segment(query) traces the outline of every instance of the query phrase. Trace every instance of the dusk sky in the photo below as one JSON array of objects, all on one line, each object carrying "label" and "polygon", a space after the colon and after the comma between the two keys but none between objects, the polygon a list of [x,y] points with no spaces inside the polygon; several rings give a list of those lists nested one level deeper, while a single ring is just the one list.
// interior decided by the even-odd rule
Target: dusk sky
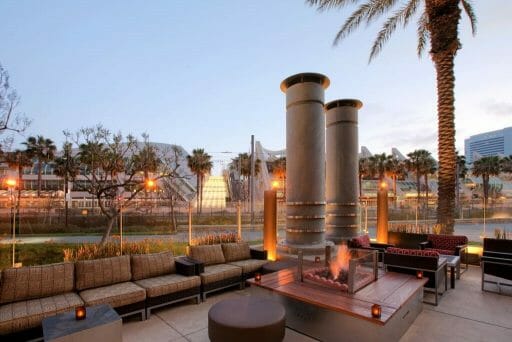
[{"label": "dusk sky", "polygon": [[[320,72],[330,77],[331,85],[326,91],[326,101],[342,98],[358,98],[365,104],[359,113],[359,142],[375,153],[388,152],[395,146],[405,154],[417,148],[427,148],[437,157],[437,127],[435,71],[428,54],[419,59],[416,54],[416,30],[415,21],[405,30],[399,28],[375,61],[368,65],[369,50],[382,21],[360,29],[336,47],[332,46],[334,35],[354,7],[320,13],[300,0],[254,1],[42,1],[1,0],[0,5],[0,63],[10,72],[11,84],[21,96],[20,110],[34,121],[24,136],[41,134],[54,140],[60,148],[64,138],[62,130],[73,131],[100,123],[111,130],[138,135],[146,131],[152,141],[179,144],[189,151],[197,147],[205,148],[217,160],[231,157],[215,153],[219,151],[248,152],[251,133],[268,149],[277,150],[285,147],[285,97],[278,87],[284,78],[299,72]],[[508,0],[473,1],[479,25],[476,37],[472,37],[469,23],[464,14],[459,30],[462,47],[456,58],[456,146],[462,153],[464,140],[470,135],[512,125],[512,20],[512,1]]]}]

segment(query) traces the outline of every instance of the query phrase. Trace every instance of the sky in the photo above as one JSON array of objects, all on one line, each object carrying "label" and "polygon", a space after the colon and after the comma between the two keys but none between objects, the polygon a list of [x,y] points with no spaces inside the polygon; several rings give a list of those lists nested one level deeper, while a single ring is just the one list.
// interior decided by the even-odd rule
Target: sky
[{"label": "sky", "polygon": [[[399,28],[378,57],[368,64],[369,50],[383,20],[368,26],[364,25],[336,47],[332,45],[336,33],[354,7],[320,13],[300,0],[258,1],[219,0],[159,1],[56,1],[1,0],[0,5],[0,62],[9,72],[12,86],[22,98],[18,110],[32,119],[32,123],[18,142],[31,135],[42,135],[53,140],[60,147],[64,141],[63,129],[74,132],[100,123],[111,131],[137,135],[148,133],[152,141],[182,145],[189,153],[194,148],[204,148],[217,161],[229,159],[232,155],[218,152],[249,152],[251,134],[267,149],[278,150],[286,148],[285,96],[279,89],[280,82],[288,76],[302,72],[318,72],[329,76],[331,83],[325,94],[326,101],[345,98],[358,98],[364,103],[359,113],[359,143],[374,153],[389,153],[394,146],[405,154],[419,148],[427,149],[437,156],[437,127],[435,71],[429,56],[417,57],[415,20],[405,29]],[[476,36],[472,36],[468,19],[463,15],[459,30],[462,47],[456,57],[456,147],[463,152],[464,139],[471,135],[512,125],[512,20],[512,1],[508,0],[473,1],[478,23]]]}]

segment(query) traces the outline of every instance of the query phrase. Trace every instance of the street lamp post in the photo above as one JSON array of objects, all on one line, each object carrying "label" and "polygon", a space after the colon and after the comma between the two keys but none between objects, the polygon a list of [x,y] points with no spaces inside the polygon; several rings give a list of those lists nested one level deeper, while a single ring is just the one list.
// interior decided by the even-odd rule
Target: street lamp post
[{"label": "street lamp post", "polygon": [[8,179],[6,182],[7,185],[9,190],[11,205],[10,215],[11,219],[12,241],[12,265],[14,268],[16,263],[15,260],[15,251],[16,225],[15,226],[16,219],[15,215],[16,215],[14,208],[15,205],[14,192],[16,185],[16,180],[12,179]]}]

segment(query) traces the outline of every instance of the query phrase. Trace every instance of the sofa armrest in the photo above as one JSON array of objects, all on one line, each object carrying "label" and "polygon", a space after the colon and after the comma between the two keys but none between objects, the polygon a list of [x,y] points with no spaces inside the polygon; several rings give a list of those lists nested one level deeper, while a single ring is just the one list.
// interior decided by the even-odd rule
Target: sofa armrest
[{"label": "sofa armrest", "polygon": [[196,272],[196,264],[185,258],[175,258],[176,272],[177,273],[181,275],[188,276],[192,276],[197,275]]},{"label": "sofa armrest", "polygon": [[459,245],[455,247],[455,255],[461,256],[462,253],[467,254],[468,245],[466,244],[464,245]]},{"label": "sofa armrest", "polygon": [[484,263],[490,263],[504,265],[511,265],[512,267],[512,256],[507,258],[502,258],[491,256],[482,256],[481,258],[481,262]]},{"label": "sofa armrest", "polygon": [[380,250],[384,250],[389,247],[395,247],[395,245],[394,244],[382,243],[375,242],[371,242],[370,245],[372,247]]},{"label": "sofa armrest", "polygon": [[420,249],[425,250],[423,249],[430,248],[432,247],[432,242],[430,241],[423,241],[425,242],[420,242],[419,245]]},{"label": "sofa armrest", "polygon": [[250,250],[250,254],[252,259],[265,260],[266,260],[268,256],[268,252],[266,250],[262,250],[254,249],[251,248]]},{"label": "sofa armrest", "polygon": [[188,257],[182,257],[179,259],[183,260],[187,261],[186,262],[194,264],[195,268],[195,275],[199,275],[199,274],[204,272],[204,267],[205,267],[204,263],[198,260]]},{"label": "sofa armrest", "polygon": [[511,259],[512,261],[512,253],[495,252],[491,251],[484,251],[483,254],[482,258],[485,257],[489,257],[503,259]]}]

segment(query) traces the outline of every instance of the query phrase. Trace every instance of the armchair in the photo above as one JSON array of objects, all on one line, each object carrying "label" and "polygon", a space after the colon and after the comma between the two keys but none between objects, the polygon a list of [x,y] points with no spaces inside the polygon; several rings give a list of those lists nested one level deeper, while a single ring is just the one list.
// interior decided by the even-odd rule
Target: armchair
[{"label": "armchair", "polygon": [[350,248],[356,248],[365,249],[376,250],[378,255],[378,262],[383,262],[383,254],[388,247],[394,247],[394,245],[392,244],[381,243],[375,242],[371,242],[369,237],[366,233],[366,235],[359,236],[354,238],[347,243]]},{"label": "armchair", "polygon": [[444,235],[428,234],[426,241],[420,243],[420,249],[425,250],[430,250],[435,251],[443,255],[455,255],[460,257],[461,261],[465,259],[465,270],[469,269],[468,268],[468,259],[467,255],[468,243],[468,239],[466,236],[458,235]]},{"label": "armchair", "polygon": [[[482,291],[494,292],[501,293],[501,286],[512,286],[512,283],[506,282],[501,282],[498,280],[490,280],[485,278],[485,275],[490,275],[501,279],[512,280],[512,240],[505,240],[488,238],[484,238],[483,256],[481,257],[482,279]],[[498,287],[498,291],[485,290],[484,284],[489,283],[496,284]]]}]

